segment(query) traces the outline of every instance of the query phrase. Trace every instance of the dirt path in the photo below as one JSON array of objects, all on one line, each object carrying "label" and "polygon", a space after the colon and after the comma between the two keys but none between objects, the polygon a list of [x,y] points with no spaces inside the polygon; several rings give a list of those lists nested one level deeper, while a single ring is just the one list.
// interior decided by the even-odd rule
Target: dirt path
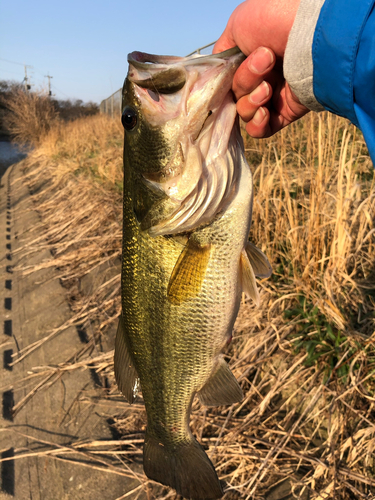
[{"label": "dirt path", "polygon": [[[101,466],[100,462],[93,463],[92,458],[83,459],[80,455],[74,463],[51,458],[51,454],[41,455],[46,442],[52,443],[54,448],[68,446],[79,441],[112,439],[107,420],[110,416],[94,403],[92,397],[99,389],[95,386],[89,370],[81,371],[51,372],[37,373],[36,367],[55,366],[68,360],[82,345],[75,325],[56,331],[71,318],[71,313],[55,269],[43,268],[26,276],[16,269],[22,266],[36,265],[47,258],[50,252],[46,249],[29,255],[25,246],[39,236],[34,230],[39,222],[39,217],[33,209],[29,192],[22,178],[22,162],[8,167],[3,164],[0,192],[0,339],[2,361],[0,367],[0,395],[2,402],[2,412],[0,420],[0,453],[2,458],[0,484],[0,500],[11,498],[19,500],[84,500],[93,499],[114,500],[139,485],[139,480],[124,478],[118,474],[94,470],[92,466]],[[47,336],[52,337],[21,360],[20,353]],[[29,392],[42,381],[49,382],[33,395]],[[14,458],[20,453],[30,452],[31,456],[18,460]]]}]

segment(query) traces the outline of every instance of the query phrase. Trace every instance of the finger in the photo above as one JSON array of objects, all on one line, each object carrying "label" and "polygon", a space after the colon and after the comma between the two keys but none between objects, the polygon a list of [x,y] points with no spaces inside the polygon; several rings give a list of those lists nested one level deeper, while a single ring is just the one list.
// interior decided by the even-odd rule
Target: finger
[{"label": "finger", "polygon": [[229,37],[224,32],[223,34],[215,44],[212,53],[214,54],[225,51],[226,50],[236,46],[235,42]]},{"label": "finger", "polygon": [[[264,138],[269,137],[273,135],[297,120],[309,112],[308,108],[304,108],[304,110],[297,114],[294,114],[290,109],[282,115],[272,107],[269,111],[269,115],[268,126],[264,128],[264,123],[261,124],[261,130],[258,130],[259,133],[263,133],[263,136],[258,135],[253,137],[260,137]],[[255,129],[256,134],[258,129]]]},{"label": "finger", "polygon": [[250,121],[253,117],[260,106],[262,106],[268,102],[271,98],[272,94],[272,87],[268,82],[264,81],[250,93],[240,98],[237,102],[237,111],[241,118],[246,122]]},{"label": "finger", "polygon": [[275,54],[269,49],[265,47],[260,47],[250,54],[250,55],[241,65],[234,76],[232,88],[237,99],[241,98],[243,96],[252,92],[261,83],[274,67],[276,59]]},{"label": "finger", "polygon": [[230,20],[233,18],[230,18],[226,27],[224,31],[220,37],[216,42],[213,49],[212,53],[215,54],[236,46],[236,42],[235,42],[233,37],[231,25],[232,21]]},{"label": "finger", "polygon": [[289,122],[295,121],[305,115],[309,110],[309,109],[300,102],[298,98],[293,92],[290,87],[288,83],[286,82],[274,104],[275,110]]},{"label": "finger", "polygon": [[268,109],[264,107],[259,107],[254,116],[253,119],[248,122],[246,126],[246,130],[251,137],[258,138],[262,138],[269,137],[272,133],[269,122],[270,118],[270,113]]}]

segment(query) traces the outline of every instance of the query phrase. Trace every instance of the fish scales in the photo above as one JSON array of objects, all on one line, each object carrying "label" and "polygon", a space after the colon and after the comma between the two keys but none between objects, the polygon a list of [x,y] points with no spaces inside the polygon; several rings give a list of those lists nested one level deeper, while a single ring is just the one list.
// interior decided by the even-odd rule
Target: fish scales
[{"label": "fish scales", "polygon": [[[130,403],[134,400],[140,384],[147,414],[147,427],[144,449],[144,470],[150,478],[172,487],[187,499],[220,498],[223,493],[213,465],[190,431],[189,424],[191,405],[196,394],[208,405],[229,404],[242,400],[242,392],[221,354],[229,340],[238,311],[243,288],[254,290],[254,274],[245,253],[251,221],[252,201],[252,179],[250,169],[245,160],[238,124],[234,126],[235,108],[230,92],[231,77],[243,58],[236,49],[210,58],[193,60],[153,56],[136,52],[129,57],[130,67],[123,93],[125,138],[124,157],[124,204],[122,282],[122,313],[116,338],[115,357],[115,374],[120,388]],[[169,81],[172,73],[177,82]]]},{"label": "fish scales", "polygon": [[[204,280],[201,291],[196,297],[187,303],[176,305],[171,304],[167,297],[167,290],[171,274],[182,249],[180,243],[162,236],[153,238],[139,230],[135,217],[125,217],[124,230],[124,251],[129,258],[123,261],[122,280],[124,290],[123,303],[125,330],[135,334],[129,336],[130,349],[134,354],[134,361],[141,381],[142,391],[148,414],[153,415],[152,425],[156,424],[156,418],[172,428],[177,425],[182,436],[186,436],[185,421],[192,397],[204,384],[211,372],[217,355],[223,348],[227,339],[227,333],[231,330],[238,311],[238,299],[241,292],[238,265],[233,258],[233,253],[237,250],[238,259],[243,246],[243,240],[248,230],[242,220],[250,206],[244,206],[225,215],[230,219],[225,226],[222,220],[219,228],[214,225],[199,232],[212,243],[215,249],[206,272],[213,278]],[[242,233],[241,246],[236,249],[228,238],[228,231],[232,232],[233,215],[237,216],[237,231]],[[162,361],[153,378],[148,377],[157,362]],[[130,207],[124,204],[124,212],[131,214]]]}]

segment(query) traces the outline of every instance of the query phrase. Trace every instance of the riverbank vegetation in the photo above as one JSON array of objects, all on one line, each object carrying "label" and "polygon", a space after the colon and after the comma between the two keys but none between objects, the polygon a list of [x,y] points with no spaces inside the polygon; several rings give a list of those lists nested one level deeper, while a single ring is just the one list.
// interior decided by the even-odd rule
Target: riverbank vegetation
[{"label": "riverbank vegetation", "polygon": [[[251,302],[243,301],[228,354],[231,367],[244,391],[245,401],[231,407],[205,408],[195,400],[191,424],[193,432],[205,447],[226,487],[225,499],[280,498],[352,499],[371,498],[375,495],[375,409],[375,228],[375,188],[373,168],[362,135],[345,120],[326,114],[311,114],[270,139],[258,141],[245,137],[246,154],[254,175],[255,194],[251,240],[265,252],[274,268],[271,278],[259,282],[261,305],[257,309]],[[25,171],[45,232],[43,239],[36,239],[29,251],[37,251],[38,244],[48,244],[54,256],[45,265],[58,266],[61,280],[67,287],[76,324],[83,328],[95,325],[91,353],[115,326],[120,310],[120,288],[122,161],[123,131],[120,122],[102,114],[67,123],[55,122],[28,158]],[[118,414],[112,424],[124,441],[108,447],[108,453],[124,452],[119,459],[130,462],[140,456],[146,421],[141,399],[133,408],[123,402],[114,382],[111,351],[96,356],[94,361],[87,357],[87,350],[64,370],[91,366],[104,381],[103,402],[118,405]],[[82,293],[81,283],[105,262],[113,262],[116,273],[86,294]],[[146,490],[149,498],[174,498],[174,494],[145,480],[134,495]]]},{"label": "riverbank vegetation", "polygon": [[99,110],[98,106],[93,102],[85,103],[81,100],[60,100],[48,95],[47,91],[27,90],[21,83],[1,80],[0,83],[0,135],[8,136],[21,145],[35,146],[39,145],[51,129],[55,126],[57,122],[65,122],[97,114]]}]

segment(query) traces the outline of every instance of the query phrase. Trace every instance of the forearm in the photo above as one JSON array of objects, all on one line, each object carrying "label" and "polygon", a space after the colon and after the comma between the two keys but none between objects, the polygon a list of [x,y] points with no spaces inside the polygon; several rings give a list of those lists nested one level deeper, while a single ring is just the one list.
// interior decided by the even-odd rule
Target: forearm
[{"label": "forearm", "polygon": [[284,75],[292,89],[302,103],[312,110],[318,111],[326,109],[336,114],[347,118],[362,130],[372,158],[375,162],[375,0],[302,0],[289,37],[284,62]]}]

